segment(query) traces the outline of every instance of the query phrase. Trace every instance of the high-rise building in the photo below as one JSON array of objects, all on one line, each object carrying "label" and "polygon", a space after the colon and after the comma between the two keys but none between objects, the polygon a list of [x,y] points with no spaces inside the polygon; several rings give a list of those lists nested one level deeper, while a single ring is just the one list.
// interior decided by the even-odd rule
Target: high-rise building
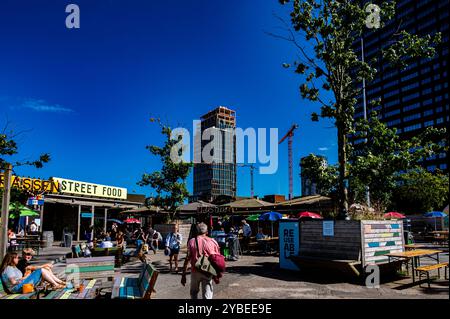
[{"label": "high-rise building", "polygon": [[[362,41],[358,41],[354,44],[356,53],[361,57],[363,47],[365,61],[370,61],[374,58],[379,58],[381,54],[381,49],[389,45],[395,33],[403,29],[412,34],[423,36],[427,34],[435,35],[438,31],[442,33],[442,44],[437,48],[436,57],[408,60],[409,66],[404,70],[390,67],[379,59],[375,66],[378,71],[376,78],[366,86],[367,115],[372,111],[376,111],[381,120],[389,127],[395,127],[400,137],[409,138],[431,126],[442,128],[449,125],[448,73],[449,39],[449,0],[398,0],[395,18],[389,22],[384,28],[377,31],[368,29],[363,36]],[[447,153],[442,153],[437,156],[425,159],[422,165],[431,172],[437,168],[447,172]],[[363,101],[363,96],[361,93],[355,112],[355,118],[364,118]],[[371,107],[369,101],[381,98],[381,106]],[[354,140],[355,145],[365,140]],[[369,1],[374,4],[378,1]]]},{"label": "high-rise building", "polygon": [[[200,159],[199,152],[204,150],[208,145],[212,146],[212,163],[207,163],[204,158],[201,158],[201,162],[194,165],[194,183],[193,200],[199,199],[209,201],[215,200],[218,196],[226,196],[234,198],[236,194],[236,142],[234,134],[234,130],[236,127],[236,112],[226,107],[221,106],[201,116],[200,131],[203,137],[205,130],[209,130],[210,135],[214,136],[214,138],[201,141],[202,150],[196,150],[196,158]],[[199,135],[196,139],[200,140]]]}]

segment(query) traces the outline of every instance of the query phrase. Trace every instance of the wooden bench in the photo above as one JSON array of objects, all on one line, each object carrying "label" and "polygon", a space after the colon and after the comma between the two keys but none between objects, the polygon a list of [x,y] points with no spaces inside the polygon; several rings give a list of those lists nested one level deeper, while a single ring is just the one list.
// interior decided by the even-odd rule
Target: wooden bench
[{"label": "wooden bench", "polygon": [[355,260],[345,260],[331,259],[313,256],[297,255],[291,255],[289,258],[300,268],[304,267],[307,268],[320,268],[332,270],[336,270],[347,275],[359,277],[361,275],[361,271],[356,268],[361,265],[361,261]]},{"label": "wooden bench", "polygon": [[114,277],[114,270],[115,256],[106,256],[104,257],[93,257],[71,258],[66,259],[66,266],[65,273],[67,276],[67,280],[70,281],[70,279],[98,279],[102,281],[112,281]]},{"label": "wooden bench", "polygon": [[0,299],[29,299],[35,297],[36,293],[36,292],[29,293],[25,294],[17,293],[10,294],[5,291],[2,280],[0,280]]},{"label": "wooden bench", "polygon": [[99,281],[95,279],[89,280],[83,280],[82,283],[85,286],[82,292],[77,291],[74,289],[60,289],[48,292],[42,292],[38,294],[38,299],[62,299],[60,300],[69,299],[94,299],[98,296],[99,286]]},{"label": "wooden bench", "polygon": [[143,268],[140,274],[139,278],[117,277],[114,282],[112,292],[111,298],[116,299],[150,299],[151,295],[154,291],[154,287],[159,273],[152,265],[148,263],[144,263]]},{"label": "wooden bench", "polygon": [[443,262],[445,263],[433,264],[435,265],[422,266],[415,269],[415,270],[419,275],[419,281],[420,281],[423,274],[426,274],[427,278],[428,285],[429,289],[431,287],[430,282],[430,272],[434,270],[438,270],[439,269],[444,268],[444,274],[446,281],[447,279],[448,262]]},{"label": "wooden bench", "polygon": [[123,248],[121,247],[117,247],[105,248],[97,247],[91,250],[92,254],[93,257],[102,256],[114,256],[115,258],[115,267],[121,267],[122,263],[123,253]]}]

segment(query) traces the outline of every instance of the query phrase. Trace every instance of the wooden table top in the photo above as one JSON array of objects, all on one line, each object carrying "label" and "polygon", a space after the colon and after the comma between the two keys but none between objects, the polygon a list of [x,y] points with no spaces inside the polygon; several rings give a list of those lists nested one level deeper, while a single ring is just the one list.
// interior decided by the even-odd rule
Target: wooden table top
[{"label": "wooden table top", "polygon": [[444,252],[440,250],[418,249],[416,249],[416,250],[412,250],[404,252],[390,253],[385,255],[385,256],[392,257],[397,257],[410,258],[424,256],[436,254]]},{"label": "wooden table top", "polygon": [[269,237],[267,238],[259,239],[256,241],[266,241],[279,240],[279,237]]}]

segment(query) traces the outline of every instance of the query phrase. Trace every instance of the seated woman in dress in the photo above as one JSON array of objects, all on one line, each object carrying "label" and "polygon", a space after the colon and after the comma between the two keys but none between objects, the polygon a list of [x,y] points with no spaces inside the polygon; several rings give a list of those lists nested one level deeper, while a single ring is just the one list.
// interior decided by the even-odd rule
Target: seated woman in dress
[{"label": "seated woman in dress", "polygon": [[17,267],[19,260],[19,255],[15,252],[7,253],[2,262],[0,269],[1,279],[5,289],[9,293],[22,293],[22,288],[24,284],[32,284],[34,288],[43,280],[51,284],[54,289],[59,289],[65,287],[64,282],[55,276],[52,272],[45,268],[41,268],[34,271],[25,276]]}]

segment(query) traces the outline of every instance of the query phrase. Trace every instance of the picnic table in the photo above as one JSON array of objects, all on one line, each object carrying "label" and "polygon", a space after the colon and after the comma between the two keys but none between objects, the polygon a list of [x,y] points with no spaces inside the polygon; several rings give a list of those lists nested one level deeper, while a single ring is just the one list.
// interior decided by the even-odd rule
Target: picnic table
[{"label": "picnic table", "polygon": [[82,280],[81,283],[85,286],[82,292],[78,291],[76,288],[52,290],[48,290],[40,289],[37,294],[37,299],[62,299],[60,300],[69,299],[94,299],[98,296],[100,287],[101,281],[94,279],[89,280]]},{"label": "picnic table", "polygon": [[265,237],[267,238],[262,238],[257,240],[257,242],[263,245],[266,254],[267,250],[273,251],[273,250],[277,251],[276,247],[278,247],[279,239],[279,237]]},{"label": "picnic table", "polygon": [[21,237],[19,236],[14,239],[16,241],[17,245],[16,250],[20,250],[24,248],[31,248],[35,250],[37,254],[38,255],[39,255],[40,243],[39,235],[27,235],[29,236],[25,236]]},{"label": "picnic table", "polygon": [[[428,257],[437,261],[437,264],[439,264],[439,253],[443,252],[440,250],[418,249],[414,250],[410,250],[405,252],[397,252],[386,254],[389,263],[391,262],[391,258],[396,259],[394,260],[403,259],[407,261],[407,262],[411,261],[412,275],[414,284],[415,280],[415,270],[420,264],[420,257]],[[438,273],[440,276],[439,268]]]},{"label": "picnic table", "polygon": [[408,245],[404,245],[404,246],[406,250],[421,249],[427,247],[427,245],[421,244],[406,244]]}]

